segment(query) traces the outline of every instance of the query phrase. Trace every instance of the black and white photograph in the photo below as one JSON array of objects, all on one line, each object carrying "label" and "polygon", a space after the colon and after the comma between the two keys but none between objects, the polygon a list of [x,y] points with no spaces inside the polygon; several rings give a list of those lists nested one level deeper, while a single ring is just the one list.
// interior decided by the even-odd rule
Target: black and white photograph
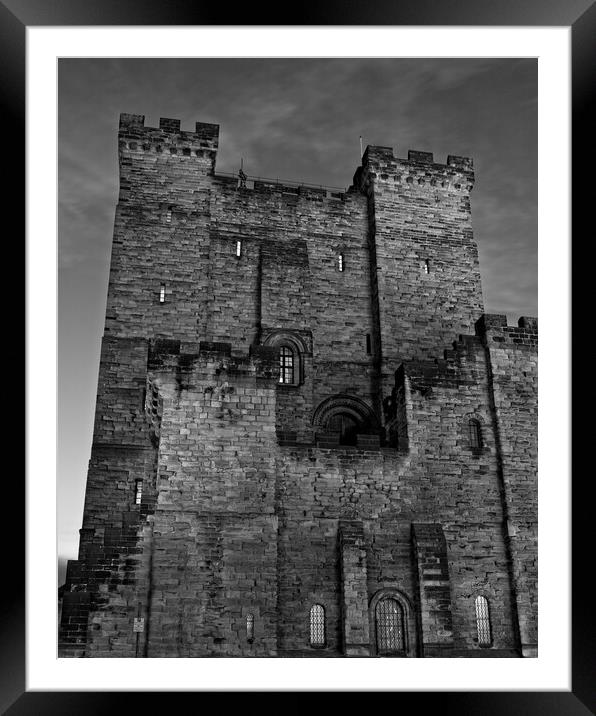
[{"label": "black and white photograph", "polygon": [[[11,585],[0,618],[0,710],[11,716],[45,713],[98,715],[122,708],[171,709],[158,692],[397,692],[400,704],[458,714],[584,716],[593,705],[593,622],[583,575],[592,526],[584,480],[571,486],[571,208],[576,229],[590,206],[588,96],[593,95],[594,9],[588,0],[524,0],[508,8],[487,1],[297,8],[294,24],[244,5],[220,25],[224,8],[177,0],[122,0],[118,5],[87,0],[2,0],[0,14],[6,167],[13,167],[5,199],[18,218],[18,185],[26,187],[26,462],[24,495],[15,479],[7,479],[4,500],[16,514],[24,497],[25,543],[6,550]],[[24,181],[16,170],[23,131]]]},{"label": "black and white photograph", "polygon": [[58,440],[59,658],[261,657],[530,658],[538,657],[537,409],[538,361],[537,244],[538,64],[536,58],[65,58],[58,61],[59,421]]}]

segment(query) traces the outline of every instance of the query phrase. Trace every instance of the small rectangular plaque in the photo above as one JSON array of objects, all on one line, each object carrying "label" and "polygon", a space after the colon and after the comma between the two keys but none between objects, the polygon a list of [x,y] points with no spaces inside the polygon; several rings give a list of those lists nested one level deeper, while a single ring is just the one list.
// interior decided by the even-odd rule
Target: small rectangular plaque
[{"label": "small rectangular plaque", "polygon": [[143,632],[144,630],[144,618],[140,617],[142,618],[134,618],[134,624],[133,631],[136,632]]}]

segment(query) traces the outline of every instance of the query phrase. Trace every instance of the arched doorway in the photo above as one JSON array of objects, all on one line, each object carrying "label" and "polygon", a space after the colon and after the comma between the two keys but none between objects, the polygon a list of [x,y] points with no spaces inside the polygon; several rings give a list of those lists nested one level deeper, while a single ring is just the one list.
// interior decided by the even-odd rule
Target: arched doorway
[{"label": "arched doorway", "polygon": [[347,413],[335,413],[327,422],[327,429],[332,432],[338,432],[340,436],[339,441],[341,445],[356,445],[357,439],[357,435],[361,430],[359,421],[354,416]]}]

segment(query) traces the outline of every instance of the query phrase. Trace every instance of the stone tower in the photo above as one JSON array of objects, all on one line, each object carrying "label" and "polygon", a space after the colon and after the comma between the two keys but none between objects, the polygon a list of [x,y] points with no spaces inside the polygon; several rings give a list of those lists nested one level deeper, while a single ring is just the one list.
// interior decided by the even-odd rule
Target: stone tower
[{"label": "stone tower", "polygon": [[116,212],[95,421],[78,560],[69,562],[59,636],[60,655],[93,657],[308,656],[533,656],[537,654],[537,319],[521,318],[518,326],[508,326],[505,316],[484,314],[477,252],[471,225],[470,196],[475,177],[471,159],[452,156],[439,165],[430,153],[409,151],[407,161],[385,147],[369,146],[347,192],[219,175],[215,171],[219,126],[197,122],[194,132],[180,131],[180,121],[161,118],[159,128],[144,127],[144,116],[122,114],[119,133],[120,191]]}]

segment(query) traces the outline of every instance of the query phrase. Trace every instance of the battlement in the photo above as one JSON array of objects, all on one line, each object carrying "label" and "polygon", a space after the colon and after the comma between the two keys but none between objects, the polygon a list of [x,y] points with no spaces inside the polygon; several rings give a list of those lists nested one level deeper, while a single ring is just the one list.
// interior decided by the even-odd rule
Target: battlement
[{"label": "battlement", "polygon": [[463,365],[471,358],[473,363],[474,356],[483,351],[481,337],[477,335],[460,334],[450,349],[444,350],[442,358],[418,359],[412,359],[403,362],[395,373],[396,386],[402,385],[406,377],[410,380],[411,388],[425,396],[433,385],[441,385],[445,387],[459,387],[471,379]]},{"label": "battlement", "polygon": [[538,318],[523,316],[519,318],[517,326],[511,326],[507,325],[507,316],[500,314],[485,314],[475,323],[476,334],[482,338],[486,343],[493,344],[508,344],[535,348],[538,343]]},{"label": "battlement", "polygon": [[[372,180],[410,185],[414,188],[470,192],[474,184],[473,159],[449,154],[445,165],[435,162],[432,152],[409,150],[407,159],[397,157],[392,147],[368,145],[362,158],[362,166],[356,170],[352,186],[345,190],[339,187],[327,187],[255,177],[246,177],[242,187],[238,186],[238,176],[219,173],[218,178],[222,184],[233,184],[239,188],[262,193],[278,193],[312,199],[327,199],[345,201],[346,195],[354,191],[367,191]],[[145,126],[145,115],[121,113],[119,127],[119,151],[145,153],[168,154],[209,159],[214,170],[219,138],[219,124],[196,122],[194,131],[182,131],[180,119],[160,118],[158,127]]]},{"label": "battlement", "polygon": [[369,163],[395,161],[406,163],[431,164],[437,167],[453,167],[461,169],[473,169],[473,159],[468,157],[463,157],[455,155],[448,155],[446,164],[436,163],[432,152],[428,152],[416,150],[409,150],[407,160],[396,156],[392,147],[388,147],[375,145],[368,145],[362,157],[363,167]]},{"label": "battlement", "polygon": [[147,367],[150,372],[166,371],[175,373],[178,381],[182,387],[191,387],[192,377],[195,373],[209,376],[217,380],[235,380],[268,381],[275,384],[279,377],[279,362],[278,353],[275,348],[260,346],[251,346],[248,355],[240,356],[232,356],[231,343],[220,342],[200,341],[198,353],[181,353],[181,342],[177,340],[157,339],[150,342],[147,363]]},{"label": "battlement", "polygon": [[452,348],[444,351],[443,358],[404,361],[395,374],[396,385],[402,384],[406,376],[409,378],[413,389],[425,394],[434,383],[457,388],[464,379],[460,366],[461,359],[469,353],[473,353],[485,343],[495,347],[515,346],[536,349],[538,342],[538,318],[521,316],[517,326],[508,326],[506,315],[496,314],[484,314],[475,324],[476,335],[459,335]]},{"label": "battlement", "polygon": [[419,188],[430,188],[468,192],[472,190],[474,183],[473,158],[452,155],[448,155],[446,165],[434,161],[433,153],[409,149],[407,159],[397,157],[391,147],[368,145],[362,158],[362,166],[357,169],[353,182],[354,186],[362,191],[368,189],[371,181],[391,182],[400,185],[409,184]]},{"label": "battlement", "polygon": [[178,154],[182,156],[193,156],[210,158],[214,160],[218,146],[219,132],[219,125],[215,124],[196,122],[194,131],[181,131],[181,123],[179,119],[160,118],[158,127],[149,127],[144,124],[145,119],[144,115],[122,113],[120,117],[119,130],[119,147],[121,151],[146,152]]},{"label": "battlement", "polygon": [[445,387],[458,388],[463,380],[460,368],[454,356],[449,356],[448,358],[431,360],[413,360],[405,361],[396,372],[396,385],[402,384],[406,376],[410,379],[411,389],[425,395],[429,393],[432,387],[439,384]]}]

